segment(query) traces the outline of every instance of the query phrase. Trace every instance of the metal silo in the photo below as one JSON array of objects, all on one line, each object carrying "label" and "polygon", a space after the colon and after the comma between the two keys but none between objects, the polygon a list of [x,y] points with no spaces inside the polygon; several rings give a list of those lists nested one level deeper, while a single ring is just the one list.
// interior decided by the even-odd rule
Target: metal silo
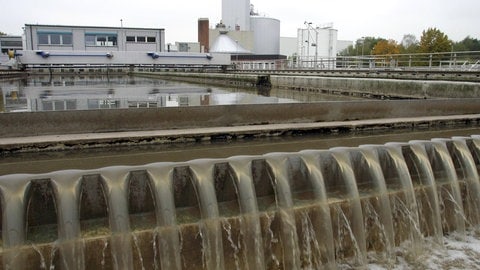
[{"label": "metal silo", "polygon": [[280,52],[280,21],[277,19],[265,17],[257,16],[251,16],[250,19],[251,29],[254,33],[254,54],[274,55],[278,55]]},{"label": "metal silo", "polygon": [[225,25],[227,30],[231,31],[236,30],[246,31],[250,31],[250,0],[222,0],[222,20]]}]

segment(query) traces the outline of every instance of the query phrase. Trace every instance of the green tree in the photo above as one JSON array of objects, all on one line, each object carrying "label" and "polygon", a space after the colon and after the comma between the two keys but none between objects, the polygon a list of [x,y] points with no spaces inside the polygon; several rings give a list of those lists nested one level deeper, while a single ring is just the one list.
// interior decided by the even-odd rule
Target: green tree
[{"label": "green tree", "polygon": [[7,34],[1,31],[0,32],[0,36],[4,36],[7,35]]},{"label": "green tree", "polygon": [[373,53],[373,49],[378,42],[386,39],[381,38],[369,37],[363,37],[365,38],[358,39],[356,43],[357,50],[359,51],[358,55],[370,55]]},{"label": "green tree", "polygon": [[469,36],[468,35],[465,39],[459,42],[454,43],[453,45],[454,51],[480,51],[480,40],[472,38]]},{"label": "green tree", "polygon": [[419,52],[424,53],[448,52],[452,50],[452,41],[448,37],[448,36],[436,28],[430,28],[423,31],[420,41],[419,48]]}]

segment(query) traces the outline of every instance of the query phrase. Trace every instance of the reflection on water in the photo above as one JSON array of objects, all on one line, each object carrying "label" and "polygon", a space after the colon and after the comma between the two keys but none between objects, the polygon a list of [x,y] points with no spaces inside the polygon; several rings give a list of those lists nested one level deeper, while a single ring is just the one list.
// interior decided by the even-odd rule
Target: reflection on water
[{"label": "reflection on water", "polygon": [[41,111],[86,110],[98,109],[147,108],[190,106],[200,106],[246,104],[261,104],[307,102],[330,100],[346,99],[345,97],[331,96],[314,93],[306,93],[278,90],[274,89],[267,91],[263,89],[230,89],[191,84],[155,79],[141,78],[129,76],[37,76],[22,80],[0,81],[1,103],[0,112]]}]

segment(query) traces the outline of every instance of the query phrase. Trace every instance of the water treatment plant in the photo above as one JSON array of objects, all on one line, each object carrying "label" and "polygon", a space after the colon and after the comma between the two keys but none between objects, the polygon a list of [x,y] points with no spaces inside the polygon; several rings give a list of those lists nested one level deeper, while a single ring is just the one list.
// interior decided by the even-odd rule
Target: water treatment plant
[{"label": "water treatment plant", "polygon": [[221,21],[211,30],[205,17],[199,20],[199,45],[185,44],[187,52],[165,45],[165,29],[26,24],[24,50],[9,51],[11,68],[0,72],[0,269],[203,269],[207,270],[298,269],[480,269],[480,87],[479,52],[457,52],[370,57],[341,57],[336,55],[336,30],[331,27],[314,28],[308,23],[299,32],[299,58],[287,60],[280,52],[279,20],[258,15],[248,1],[224,1]]}]

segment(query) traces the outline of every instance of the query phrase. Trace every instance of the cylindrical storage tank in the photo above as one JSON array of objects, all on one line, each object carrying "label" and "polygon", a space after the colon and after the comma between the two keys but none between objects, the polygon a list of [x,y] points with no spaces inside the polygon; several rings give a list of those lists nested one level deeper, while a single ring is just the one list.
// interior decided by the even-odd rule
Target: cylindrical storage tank
[{"label": "cylindrical storage tank", "polygon": [[228,31],[250,31],[250,0],[222,0],[222,21]]},{"label": "cylindrical storage tank", "polygon": [[276,55],[280,54],[280,21],[277,19],[265,17],[257,16],[250,16],[250,22],[251,28],[254,33],[254,54],[272,55]]}]

